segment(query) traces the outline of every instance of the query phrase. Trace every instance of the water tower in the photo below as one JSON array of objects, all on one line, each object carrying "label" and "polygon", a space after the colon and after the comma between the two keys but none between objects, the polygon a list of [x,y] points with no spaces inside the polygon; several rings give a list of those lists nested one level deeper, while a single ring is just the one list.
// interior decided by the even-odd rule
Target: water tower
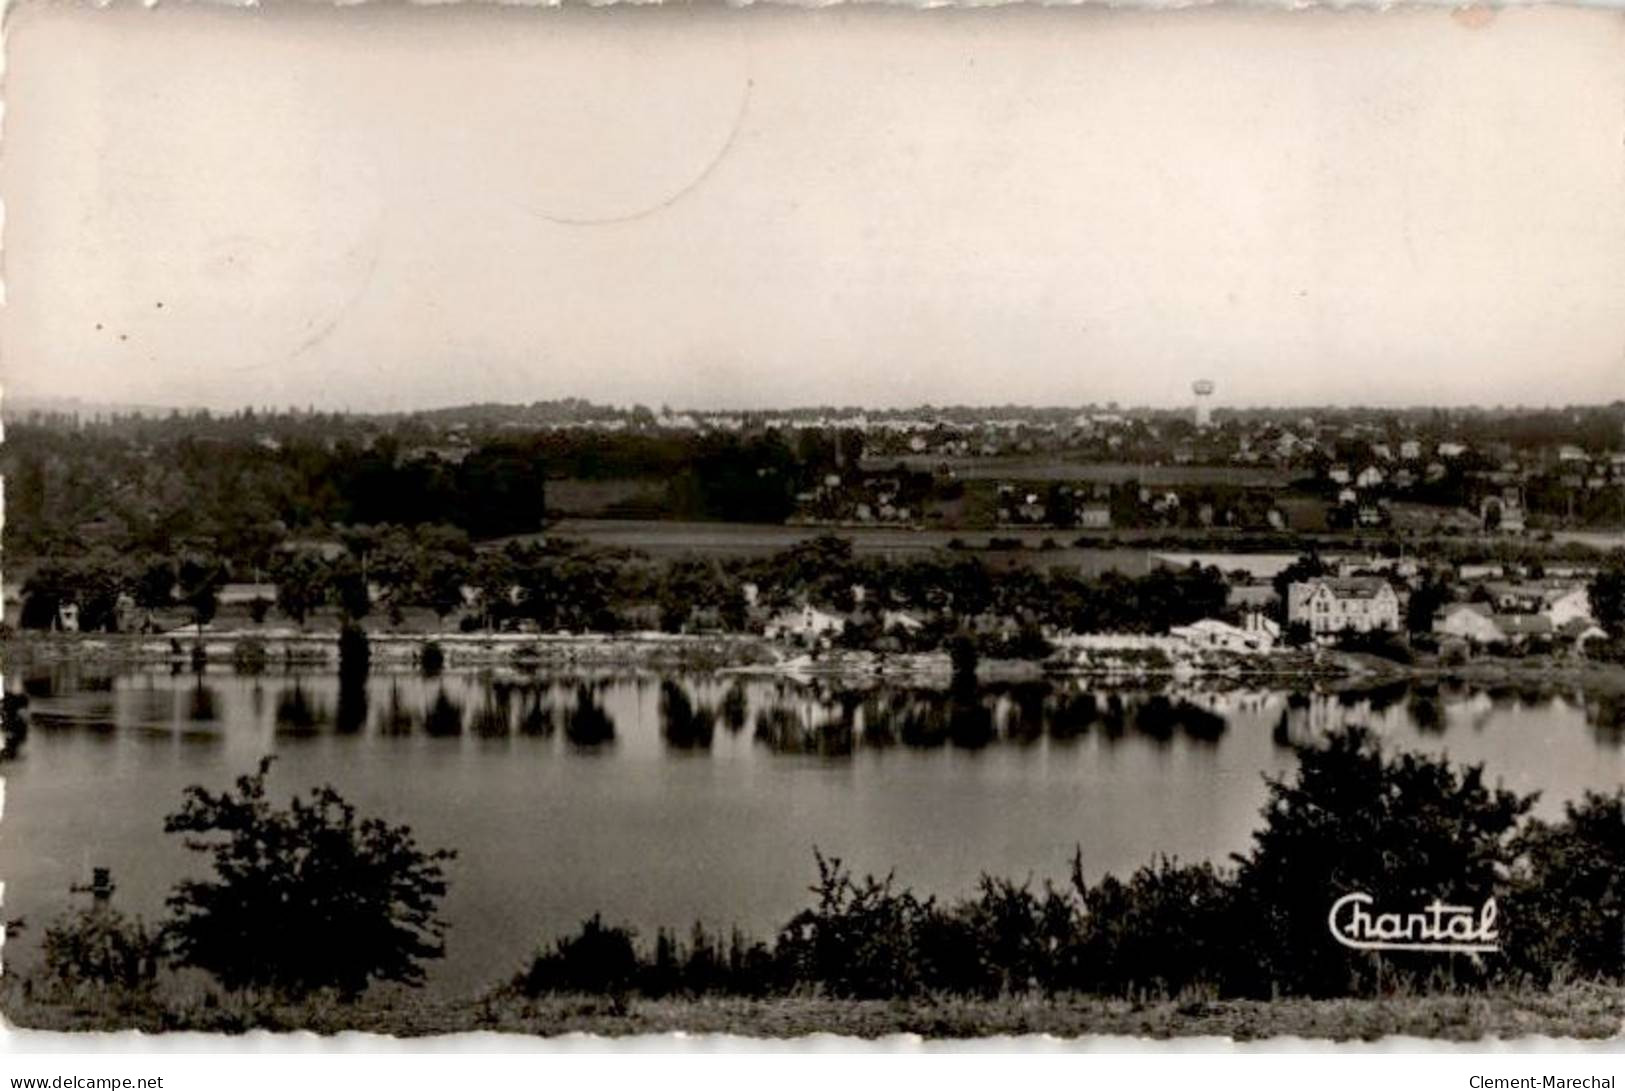
[{"label": "water tower", "polygon": [[1204,429],[1211,426],[1211,408],[1210,401],[1215,389],[1215,384],[1209,379],[1200,379],[1192,383],[1192,389],[1195,396],[1194,409],[1194,424],[1199,429]]}]

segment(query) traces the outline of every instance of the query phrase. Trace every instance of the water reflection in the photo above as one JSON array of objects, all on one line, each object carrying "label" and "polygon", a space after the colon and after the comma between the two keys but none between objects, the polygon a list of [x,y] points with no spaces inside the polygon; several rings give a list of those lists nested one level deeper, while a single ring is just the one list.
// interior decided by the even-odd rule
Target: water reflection
[{"label": "water reflection", "polygon": [[565,734],[570,742],[579,747],[591,749],[613,742],[616,734],[614,721],[598,701],[592,684],[582,683],[576,686],[576,703],[566,716]]},{"label": "water reflection", "polygon": [[449,696],[445,688],[440,686],[424,714],[424,726],[427,734],[434,737],[453,737],[461,734],[463,729],[463,707]]},{"label": "water reflection", "polygon": [[683,685],[671,679],[663,679],[660,686],[659,711],[662,735],[668,746],[680,750],[704,749],[711,747],[717,715],[713,709],[703,704],[696,705]]},{"label": "water reflection", "polygon": [[278,694],[275,710],[275,720],[278,734],[296,737],[314,735],[331,722],[331,717],[326,705],[313,695],[308,693],[300,681],[295,681],[291,686],[283,688]]},{"label": "water reflection", "polygon": [[204,683],[203,677],[198,675],[194,686],[188,695],[186,718],[191,723],[212,723],[219,720],[219,697],[217,691]]},{"label": "water reflection", "polygon": [[1504,712],[1526,715],[1557,709],[1590,726],[1594,745],[1625,750],[1625,694],[1581,694],[1556,683],[1480,687],[1446,679],[1394,681],[1368,687],[1302,686],[1293,690],[1251,689],[1173,682],[1136,688],[1098,686],[1078,679],[1037,679],[948,688],[887,682],[707,675],[547,675],[530,672],[340,675],[317,672],[245,675],[221,669],[170,677],[161,670],[127,674],[68,663],[22,673],[14,700],[33,702],[32,726],[43,731],[116,732],[120,727],[218,740],[244,724],[264,724],[267,703],[275,738],[293,740],[323,735],[546,740],[560,734],[577,751],[590,752],[616,743],[625,717],[647,718],[657,746],[669,752],[703,754],[737,741],[776,754],[846,758],[860,751],[1069,747],[1088,739],[1112,747],[1134,739],[1157,748],[1218,745],[1240,724],[1253,722],[1278,749],[1308,746],[1343,725],[1358,724],[1448,741],[1453,732],[1484,733]]}]

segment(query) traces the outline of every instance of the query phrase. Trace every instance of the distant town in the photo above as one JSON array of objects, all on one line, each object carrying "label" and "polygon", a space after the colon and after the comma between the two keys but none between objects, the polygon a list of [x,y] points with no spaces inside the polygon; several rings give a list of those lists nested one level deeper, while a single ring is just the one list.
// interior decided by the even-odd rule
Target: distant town
[{"label": "distant town", "polygon": [[1625,519],[1625,403],[1564,409],[1233,409],[1213,406],[1214,384],[1197,380],[1187,409],[945,407],[878,411],[826,408],[754,413],[610,407],[573,399],[522,406],[480,405],[393,416],[251,409],[231,413],[12,407],[1,461],[8,485],[6,625],[13,630],[189,635],[288,631],[304,637],[357,624],[384,636],[620,633],[749,634],[797,648],[919,653],[970,640],[984,656],[1034,659],[1215,650],[1247,654],[1332,643],[1448,654],[1478,650],[1560,652],[1613,647],[1621,633],[1617,586]]}]

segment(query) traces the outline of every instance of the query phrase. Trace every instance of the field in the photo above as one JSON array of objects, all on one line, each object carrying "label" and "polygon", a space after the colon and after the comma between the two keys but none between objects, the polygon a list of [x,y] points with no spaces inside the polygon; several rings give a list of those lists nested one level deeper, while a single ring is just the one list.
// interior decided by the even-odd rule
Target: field
[{"label": "field", "polygon": [[398,990],[348,1004],[317,998],[294,1004],[240,997],[167,1003],[153,998],[117,1004],[103,994],[88,994],[77,1001],[43,1002],[11,987],[2,1007],[15,1027],[46,1030],[188,1030],[236,1033],[257,1029],[333,1034],[349,1030],[409,1036],[479,1031],[540,1036],[579,1034],[618,1036],[675,1033],[783,1038],[830,1034],[872,1039],[904,1034],[947,1039],[1024,1035],[1070,1038],[1092,1035],[1162,1039],[1200,1037],[1252,1040],[1280,1038],[1374,1041],[1391,1035],[1456,1041],[1505,1040],[1533,1036],[1618,1041],[1625,1026],[1625,990],[1616,986],[1572,985],[1560,989],[1371,999],[1246,1001],[1195,997],[1139,1001],[1073,996],[1000,998],[985,1000],[926,997],[894,1001],[845,1001],[812,996],[771,999],[718,998],[653,1000],[563,996],[532,1001],[501,992],[457,1002],[434,1001]]},{"label": "field", "polygon": [[1290,473],[1272,468],[1249,466],[1213,466],[1125,463],[1069,462],[1056,455],[1000,457],[949,457],[926,455],[863,458],[860,464],[865,471],[886,471],[900,464],[913,471],[935,473],[944,468],[961,480],[1051,481],[1105,483],[1135,481],[1148,486],[1186,486],[1219,485],[1250,488],[1283,488],[1293,480]]},{"label": "field", "polygon": [[[706,556],[765,556],[828,532],[852,540],[856,554],[900,560],[944,550],[955,540],[972,549],[985,550],[993,538],[1021,541],[1023,549],[977,554],[985,561],[998,567],[1000,561],[1045,567],[1074,566],[1089,574],[1115,568],[1133,576],[1146,573],[1152,562],[1148,551],[1136,549],[1082,549],[1071,546],[1079,532],[1053,529],[961,531],[869,526],[830,528],[815,526],[672,521],[563,519],[548,530],[547,536],[580,540],[597,546],[631,548],[659,558],[690,554]],[[1046,539],[1058,548],[1044,549]]]},{"label": "field", "polygon": [[546,486],[546,502],[550,513],[561,516],[594,517],[612,513],[615,509],[642,506],[657,512],[665,497],[665,482],[657,479],[626,479],[592,480],[576,478],[549,479]]}]

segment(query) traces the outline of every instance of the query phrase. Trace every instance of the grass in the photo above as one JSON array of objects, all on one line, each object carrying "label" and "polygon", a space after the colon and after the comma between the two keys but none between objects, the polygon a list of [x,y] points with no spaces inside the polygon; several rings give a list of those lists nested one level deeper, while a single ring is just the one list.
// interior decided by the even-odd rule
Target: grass
[{"label": "grass", "polygon": [[352,1004],[323,996],[293,1004],[254,997],[213,998],[203,991],[167,1001],[141,998],[122,1002],[101,992],[68,999],[38,1000],[14,985],[4,990],[3,1012],[14,1027],[60,1031],[144,1030],[237,1033],[258,1029],[332,1034],[349,1031],[416,1036],[482,1031],[541,1036],[581,1033],[609,1036],[681,1033],[783,1038],[828,1033],[870,1039],[902,1034],[951,1039],[1040,1034],[1063,1038],[1104,1035],[1156,1038],[1213,1037],[1253,1040],[1282,1037],[1364,1042],[1394,1035],[1456,1041],[1542,1036],[1581,1039],[1617,1038],[1625,1032],[1625,987],[1579,984],[1554,989],[1371,999],[1246,1001],[1181,998],[1140,1001],[1078,996],[1023,996],[986,1000],[934,997],[889,1001],[846,1001],[810,995],[781,998],[618,999],[599,996],[553,996],[531,1001],[505,990],[460,1001],[438,1000],[404,990],[374,994]]}]

